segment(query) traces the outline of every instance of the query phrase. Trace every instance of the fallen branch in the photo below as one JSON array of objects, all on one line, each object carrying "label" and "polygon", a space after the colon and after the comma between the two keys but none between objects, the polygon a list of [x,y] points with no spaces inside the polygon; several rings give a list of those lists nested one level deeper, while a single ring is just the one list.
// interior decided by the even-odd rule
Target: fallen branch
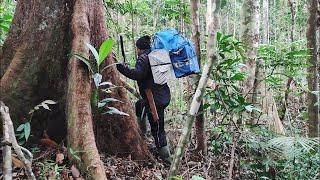
[{"label": "fallen branch", "polygon": [[[0,101],[0,105],[1,115],[3,122],[5,122],[8,127],[8,132],[10,140],[10,141],[15,152],[24,165],[28,179],[30,180],[34,180],[36,179],[32,171],[32,159],[33,157],[31,152],[30,152],[26,149],[19,146],[15,136],[13,124],[9,113],[9,109],[7,106],[6,107],[2,101]],[[28,152],[27,153],[30,158],[30,160],[26,159],[22,151]]]}]

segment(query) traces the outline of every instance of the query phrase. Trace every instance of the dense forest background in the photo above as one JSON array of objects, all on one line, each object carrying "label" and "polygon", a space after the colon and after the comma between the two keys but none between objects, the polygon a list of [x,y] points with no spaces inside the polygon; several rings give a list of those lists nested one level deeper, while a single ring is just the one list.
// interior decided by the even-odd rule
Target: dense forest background
[{"label": "dense forest background", "polygon": [[[99,179],[164,179],[168,178],[181,179],[320,179],[319,115],[320,39],[320,2],[316,0],[134,0],[77,1],[56,3],[50,1],[36,2],[3,0],[0,7],[1,49],[1,99],[9,108],[19,145],[27,148],[34,156],[32,169],[38,179],[66,179],[70,178]],[[121,90],[94,88],[95,79],[87,78],[88,74],[86,66],[76,63],[67,63],[73,59],[72,53],[83,53],[89,59],[95,59],[83,43],[88,42],[98,50],[103,41],[108,38],[113,41],[112,52],[101,65],[101,70],[116,61],[122,62],[119,35],[124,37],[127,60],[133,68],[135,61],[135,40],[142,35],[152,35],[156,32],[169,27],[175,28],[195,43],[202,71],[210,74],[206,80],[201,74],[173,80],[169,83],[172,96],[171,103],[166,110],[165,121],[171,151],[175,160],[171,167],[165,166],[157,156],[156,152],[148,152],[148,145],[153,143],[150,138],[144,139],[140,137],[131,104],[137,100],[137,86],[135,82],[121,76],[112,68],[101,73],[105,82],[126,87]],[[91,94],[101,90],[111,91],[106,95],[100,94],[99,98],[108,98],[110,104],[108,113],[103,115],[93,107],[87,112]],[[13,177],[22,179],[29,175],[27,165],[24,161],[13,156]],[[202,85],[204,81],[205,89],[199,99],[200,107],[196,114],[192,114],[194,107],[192,103],[197,87]],[[88,94],[77,100],[81,88]],[[23,61],[16,66],[11,62],[19,62],[18,57],[31,60]],[[95,149],[92,158],[86,147]],[[94,137],[88,140],[80,141],[85,135]],[[80,136],[76,130],[82,128],[86,129]],[[76,115],[79,111],[85,109],[87,113]],[[22,21],[27,15],[32,21]],[[87,168],[96,163],[98,168]],[[87,105],[82,106],[81,101],[87,101]],[[60,18],[52,18],[56,12]],[[119,100],[125,103],[114,102]]]}]

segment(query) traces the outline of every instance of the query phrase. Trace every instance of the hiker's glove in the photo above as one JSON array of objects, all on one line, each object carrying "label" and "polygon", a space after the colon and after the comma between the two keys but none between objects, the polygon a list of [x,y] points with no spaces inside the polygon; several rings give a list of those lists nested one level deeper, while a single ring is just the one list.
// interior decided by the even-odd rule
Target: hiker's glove
[{"label": "hiker's glove", "polygon": [[122,72],[123,70],[128,68],[128,64],[124,63],[118,63],[120,64],[116,64],[116,67],[118,71]]}]

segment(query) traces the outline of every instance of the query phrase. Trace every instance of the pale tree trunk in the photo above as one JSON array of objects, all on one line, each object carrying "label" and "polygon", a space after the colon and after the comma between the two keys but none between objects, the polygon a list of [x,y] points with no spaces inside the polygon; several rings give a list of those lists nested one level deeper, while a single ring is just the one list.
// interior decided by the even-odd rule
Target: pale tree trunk
[{"label": "pale tree trunk", "polygon": [[233,6],[234,11],[233,22],[234,20],[233,29],[233,38],[236,38],[236,31],[237,27],[236,29],[236,24],[237,20],[236,22],[237,14],[237,0],[234,0],[234,8]]},{"label": "pale tree trunk", "polygon": [[11,144],[9,132],[9,126],[6,119],[7,118],[9,113],[9,109],[0,101],[0,112],[2,123],[2,130],[3,134],[2,139],[2,159],[3,165],[2,169],[3,173],[3,179],[6,180],[11,180],[12,178],[12,163]]},{"label": "pale tree trunk", "polygon": [[261,10],[262,14],[261,16],[262,20],[262,42],[265,44],[269,44],[269,0],[263,0],[262,11]]},{"label": "pale tree trunk", "polygon": [[153,16],[154,14],[153,21],[153,30],[155,31],[157,27],[158,18],[160,7],[160,2],[161,4],[160,0],[153,0],[153,5],[154,3],[153,10]]},{"label": "pale tree trunk", "polygon": [[[192,26],[192,39],[195,45],[196,51],[197,56],[199,65],[201,65],[201,60],[200,36],[199,13],[200,1],[198,0],[191,0],[191,4]],[[196,129],[196,140],[197,144],[196,151],[205,154],[207,153],[206,139],[205,130],[205,125],[204,114],[202,113],[196,117],[195,127]],[[196,86],[199,82],[199,76],[197,75],[192,75],[188,78],[187,83],[188,94],[187,97],[187,103],[188,101],[189,103],[192,98],[192,94],[196,91]],[[203,111],[203,105],[202,107],[203,102],[202,101],[199,110],[200,112]]]},{"label": "pale tree trunk", "polygon": [[309,137],[317,137],[319,132],[319,105],[316,105],[317,101],[317,97],[316,92],[319,96],[319,81],[318,76],[317,67],[319,64],[317,62],[317,39],[316,41],[317,36],[316,31],[317,33],[317,17],[318,3],[315,1],[309,1],[308,6],[309,13],[307,33],[306,35],[308,40],[307,45],[310,50],[310,54],[311,56],[309,60],[310,65],[308,68],[308,77],[307,75],[308,87],[309,91],[307,96],[308,112],[309,120],[308,124],[309,128]]},{"label": "pale tree trunk", "polygon": [[[90,104],[91,89],[92,83],[87,67],[73,57],[70,60],[70,53],[78,53],[87,57],[91,56],[84,43],[90,43],[97,48],[107,37],[105,23],[103,0],[98,0],[51,1],[47,0],[39,1],[32,1],[20,0],[17,4],[13,21],[7,38],[0,53],[1,99],[11,108],[11,112],[17,124],[21,124],[21,119],[28,118],[27,114],[34,106],[47,99],[58,101],[49,113],[40,113],[33,116],[32,125],[32,138],[37,141],[46,129],[50,137],[59,142],[67,137],[68,144],[72,149],[81,151],[82,169],[86,171],[89,177],[95,179],[106,179],[104,168],[99,156],[96,146],[103,152],[124,155],[131,154],[133,158],[141,159],[148,156],[148,149],[139,134],[134,112],[131,104],[123,88],[115,89],[111,96],[122,101],[123,103],[111,103],[110,105],[129,114],[129,117],[110,115],[104,116],[100,119],[93,119]],[[104,71],[104,79],[116,85],[121,85],[120,77],[115,67],[111,67]],[[93,123],[97,128],[97,145],[93,131]],[[113,59],[109,57],[105,65],[113,63]]]},{"label": "pale tree trunk", "polygon": [[[242,16],[241,38],[246,50],[245,55],[246,53],[246,66],[247,78],[246,78],[243,91],[246,96],[247,101],[250,103],[254,103],[254,101],[256,94],[254,94],[256,86],[255,82],[258,82],[254,79],[256,79],[256,68],[257,50],[259,43],[259,30],[260,26],[259,19],[259,1],[253,0],[245,0],[243,4],[242,11],[243,18]],[[252,122],[253,124],[253,118],[251,118]]]},{"label": "pale tree trunk", "polygon": [[[4,143],[10,143],[10,145],[14,150],[17,156],[20,160],[24,166],[27,177],[28,180],[34,180],[36,179],[32,171],[32,160],[33,156],[30,151],[20,146],[17,141],[15,136],[13,124],[9,113],[9,109],[1,100],[0,103],[0,111],[1,117],[3,121],[4,127],[4,131],[8,134],[4,135],[6,136]],[[28,159],[27,159],[22,151],[26,152],[24,153],[30,158]],[[3,167],[10,165],[11,167],[11,163],[9,164],[4,164],[5,166]],[[10,154],[10,159],[11,157],[11,152]],[[7,169],[9,168],[5,169],[3,170],[9,170]],[[10,149],[11,151],[11,147],[9,147]],[[7,163],[9,162],[4,162]]]},{"label": "pale tree trunk", "polygon": [[173,176],[177,175],[182,158],[186,147],[188,143],[188,139],[190,135],[194,121],[195,121],[205,90],[213,65],[216,63],[217,59],[214,50],[215,33],[218,26],[218,22],[217,14],[219,10],[218,8],[220,3],[220,0],[212,0],[210,1],[212,9],[207,9],[211,11],[207,13],[211,15],[212,19],[207,19],[207,24],[209,24],[208,35],[207,48],[207,53],[206,57],[207,61],[203,69],[201,77],[191,104],[189,114],[181,135],[176,149],[170,169],[169,177],[173,177]]},{"label": "pale tree trunk", "polygon": [[[264,65],[264,61],[258,58],[256,66],[256,72],[255,76],[256,76],[254,92],[254,104],[259,107],[262,111],[262,115],[260,117],[258,121],[267,124],[269,124],[270,128],[276,132],[283,135],[285,134],[283,125],[280,119],[277,111],[277,107],[273,97],[273,93],[271,89],[267,85],[265,80],[266,74],[266,70]],[[263,44],[269,44],[269,0],[263,0],[263,5],[261,9],[262,15],[261,13],[262,20],[261,18],[262,28],[262,36],[261,34]],[[257,118],[257,114],[254,113],[254,117]]]}]

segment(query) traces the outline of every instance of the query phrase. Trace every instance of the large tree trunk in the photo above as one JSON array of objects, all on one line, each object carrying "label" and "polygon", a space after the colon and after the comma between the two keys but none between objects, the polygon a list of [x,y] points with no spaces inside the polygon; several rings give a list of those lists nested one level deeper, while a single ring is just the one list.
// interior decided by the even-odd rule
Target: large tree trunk
[{"label": "large tree trunk", "polygon": [[[273,92],[269,88],[265,80],[266,76],[266,70],[264,62],[262,59],[258,59],[256,63],[256,71],[255,75],[256,77],[255,81],[254,96],[254,101],[255,105],[259,107],[262,111],[262,115],[259,118],[259,122],[266,124],[269,124],[271,129],[280,134],[285,134],[283,125],[280,119],[277,111],[277,107],[273,97]],[[261,18],[262,30],[261,35],[263,44],[269,44],[269,0],[263,0],[263,5],[261,8],[261,14],[262,20]]]},{"label": "large tree trunk", "polygon": [[[129,114],[129,117],[107,115],[99,119],[93,119],[90,105],[91,87],[91,80],[87,67],[73,57],[70,60],[70,53],[79,53],[89,58],[89,52],[84,43],[90,43],[97,47],[107,38],[105,23],[103,0],[88,0],[82,1],[78,0],[48,1],[50,0],[36,1],[19,0],[17,4],[15,15],[8,36],[0,53],[1,74],[1,99],[9,106],[16,125],[24,118],[28,118],[27,112],[40,102],[46,99],[58,100],[58,105],[52,108],[51,112],[36,113],[32,121],[32,134],[36,137],[40,137],[43,130],[47,130],[50,136],[57,141],[65,139],[68,130],[68,145],[75,150],[80,150],[86,152],[81,154],[82,161],[91,178],[100,179],[105,179],[103,165],[99,158],[92,126],[95,125],[97,131],[99,151],[111,153],[130,154],[135,158],[145,158],[148,154],[147,149],[139,134],[133,109],[124,89],[119,87],[110,95],[122,101],[122,104],[116,103],[110,105]],[[116,85],[121,85],[118,71],[113,67],[104,72],[104,79]],[[114,61],[110,56],[105,65],[110,64]]]},{"label": "large tree trunk", "polygon": [[317,33],[316,35],[317,29],[317,17],[318,3],[315,1],[309,1],[308,5],[309,13],[310,13],[308,21],[307,36],[308,44],[307,42],[308,47],[310,50],[310,54],[311,56],[309,62],[310,62],[310,66],[308,68],[308,74],[307,78],[308,84],[308,89],[314,93],[308,91],[308,97],[307,101],[308,105],[309,127],[309,136],[312,137],[317,137],[319,132],[319,105],[316,105],[317,101],[317,96],[315,93],[316,91],[319,95],[319,82],[317,73],[317,39],[316,41]]}]

